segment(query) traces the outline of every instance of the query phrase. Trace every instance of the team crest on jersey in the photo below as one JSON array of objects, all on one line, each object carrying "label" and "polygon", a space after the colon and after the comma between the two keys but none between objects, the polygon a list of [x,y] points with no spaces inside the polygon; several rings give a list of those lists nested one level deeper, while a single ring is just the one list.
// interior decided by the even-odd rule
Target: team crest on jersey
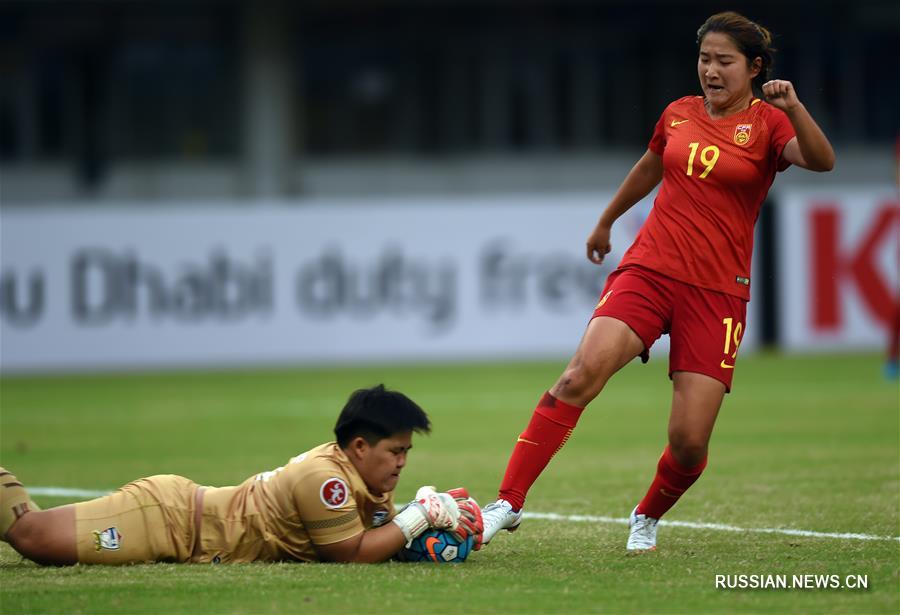
[{"label": "team crest on jersey", "polygon": [[122,536],[116,527],[113,526],[102,531],[95,530],[93,532],[95,540],[95,547],[96,551],[107,550],[116,550],[120,549]]},{"label": "team crest on jersey", "polygon": [[329,508],[340,508],[349,500],[349,490],[347,484],[339,478],[334,477],[327,480],[323,483],[320,489],[320,498],[324,505]]},{"label": "team crest on jersey", "polygon": [[734,138],[735,143],[742,146],[747,144],[750,139],[750,135],[752,124],[738,124],[735,129]]}]

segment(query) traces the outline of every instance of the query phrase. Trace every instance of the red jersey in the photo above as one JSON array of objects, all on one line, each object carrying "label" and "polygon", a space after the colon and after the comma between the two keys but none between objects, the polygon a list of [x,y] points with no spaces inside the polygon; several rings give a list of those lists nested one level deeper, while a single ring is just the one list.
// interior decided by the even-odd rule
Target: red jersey
[{"label": "red jersey", "polygon": [[650,214],[619,266],[640,265],[686,283],[749,300],[753,231],[760,209],[777,172],[790,166],[781,157],[782,150],[795,133],[785,113],[756,98],[746,110],[721,119],[709,118],[702,96],[690,96],[674,101],[662,112],[648,147],[662,158],[664,170],[661,187]]}]

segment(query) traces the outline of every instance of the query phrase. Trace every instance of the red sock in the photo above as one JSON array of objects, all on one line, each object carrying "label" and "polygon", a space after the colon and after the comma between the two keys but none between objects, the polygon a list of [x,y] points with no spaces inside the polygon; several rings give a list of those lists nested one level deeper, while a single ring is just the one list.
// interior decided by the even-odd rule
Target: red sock
[{"label": "red sock", "polygon": [[545,393],[538,404],[525,431],[520,435],[511,455],[499,492],[499,497],[511,503],[514,510],[522,509],[527,492],[554,455],[563,447],[575,427],[583,409],[565,403],[555,398],[549,393]]},{"label": "red sock", "polygon": [[658,463],[656,475],[647,493],[637,507],[637,512],[658,519],[676,503],[681,496],[700,476],[708,463],[706,459],[696,466],[689,468],[680,465],[671,452],[667,445]]}]

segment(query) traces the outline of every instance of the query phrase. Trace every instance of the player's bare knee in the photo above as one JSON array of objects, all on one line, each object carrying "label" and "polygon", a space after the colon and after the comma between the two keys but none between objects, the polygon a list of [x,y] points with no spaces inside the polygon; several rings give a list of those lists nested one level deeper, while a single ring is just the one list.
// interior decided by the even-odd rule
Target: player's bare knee
[{"label": "player's bare knee", "polygon": [[689,436],[682,438],[670,439],[670,449],[677,462],[684,467],[694,467],[701,463],[706,459],[708,451],[708,445],[705,440]]},{"label": "player's bare knee", "polygon": [[43,511],[34,511],[23,516],[11,528],[6,537],[10,545],[20,554],[30,560],[42,565],[59,565],[74,564],[76,557],[65,548],[63,537],[57,535],[51,518]]},{"label": "player's bare knee", "polygon": [[602,389],[606,382],[607,378],[583,365],[568,367],[551,390],[551,394],[558,398],[583,406],[590,402]]},{"label": "player's bare knee", "polygon": [[39,521],[36,517],[37,513],[33,512],[23,516],[11,527],[6,536],[7,542],[20,554],[29,559],[35,560],[35,555],[39,552],[40,538],[38,530]]},{"label": "player's bare knee", "polygon": [[51,536],[31,534],[11,544],[20,555],[40,565],[51,566],[57,566],[72,565],[77,563],[77,557],[73,554],[68,553],[64,546],[54,541]]}]

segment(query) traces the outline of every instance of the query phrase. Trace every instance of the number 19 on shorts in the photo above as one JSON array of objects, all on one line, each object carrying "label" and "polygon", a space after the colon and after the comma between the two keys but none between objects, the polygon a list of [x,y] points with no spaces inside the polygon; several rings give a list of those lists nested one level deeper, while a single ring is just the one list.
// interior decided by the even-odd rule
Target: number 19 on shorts
[{"label": "number 19 on shorts", "polygon": [[733,318],[729,317],[723,319],[724,330],[725,339],[723,352],[726,356],[719,366],[725,369],[733,369],[737,353],[742,339],[743,331],[743,324],[739,321],[735,323]]}]

